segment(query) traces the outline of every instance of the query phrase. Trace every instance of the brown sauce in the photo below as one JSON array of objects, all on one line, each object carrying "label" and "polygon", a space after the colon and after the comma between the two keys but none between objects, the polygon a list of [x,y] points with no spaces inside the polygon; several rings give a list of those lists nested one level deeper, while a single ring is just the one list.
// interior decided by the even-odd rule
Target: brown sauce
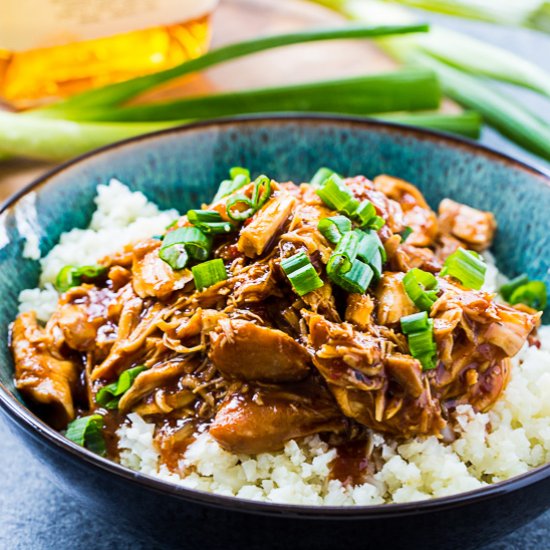
[{"label": "brown sauce", "polygon": [[337,451],[337,455],[331,464],[330,479],[337,479],[345,485],[358,485],[364,482],[366,476],[369,472],[368,441],[363,440],[361,441],[353,441],[336,447]]},{"label": "brown sauce", "polygon": [[107,456],[113,460],[118,461],[119,455],[119,449],[118,445],[119,439],[116,433],[122,422],[122,414],[117,410],[109,410],[103,416],[103,421],[104,425],[103,429],[103,433],[107,451]]},{"label": "brown sauce", "polygon": [[190,419],[186,420],[166,423],[162,426],[155,437],[155,442],[160,453],[161,457],[161,462],[166,465],[171,472],[178,473],[180,469],[179,463],[188,447],[195,439],[197,432],[196,422]]}]

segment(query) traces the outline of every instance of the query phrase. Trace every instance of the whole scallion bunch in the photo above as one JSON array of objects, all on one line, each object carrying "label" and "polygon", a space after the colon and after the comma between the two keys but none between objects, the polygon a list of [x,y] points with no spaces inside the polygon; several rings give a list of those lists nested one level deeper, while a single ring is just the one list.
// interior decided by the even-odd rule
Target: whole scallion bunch
[{"label": "whole scallion bunch", "polygon": [[173,79],[202,70],[227,61],[268,49],[297,43],[348,38],[377,38],[404,34],[425,33],[428,29],[427,25],[414,23],[403,25],[376,25],[356,24],[329,29],[316,29],[295,33],[270,36],[229,45],[167,70],[85,92],[45,108],[19,114],[0,112],[0,159],[14,154],[50,160],[61,160],[114,141],[194,120],[213,117],[249,113],[292,111],[297,112],[326,112],[371,115],[399,122],[446,130],[474,137],[480,133],[480,118],[474,113],[447,115],[432,114],[431,110],[438,108],[441,97],[439,82],[432,69],[408,68],[383,74],[211,95],[137,106],[126,106],[129,100]]},{"label": "whole scallion bunch", "polygon": [[[550,98],[550,75],[539,67],[506,50],[443,27],[431,26],[429,33],[407,37],[389,37],[378,40],[378,44],[396,60],[410,67],[421,67],[433,70],[439,77],[444,93],[464,107],[481,114],[485,122],[522,147],[550,161],[550,124],[526,107],[495,88],[491,80],[514,84],[534,91]],[[389,21],[405,24],[414,23],[415,17],[409,12],[389,3],[372,0],[313,0],[336,10],[352,19],[377,24],[383,24]],[[484,6],[487,13],[501,12],[501,2],[496,5],[486,0],[463,0],[458,2],[419,0],[400,0],[398,2],[436,11],[446,11],[443,6],[477,6],[480,10]],[[507,23],[524,24],[518,13],[527,13],[527,2],[522,10],[517,4],[517,16],[508,18]],[[473,16],[464,10],[455,15]],[[515,0],[509,0],[503,3],[510,7]],[[530,2],[539,5],[543,14],[544,10],[541,2]]]}]

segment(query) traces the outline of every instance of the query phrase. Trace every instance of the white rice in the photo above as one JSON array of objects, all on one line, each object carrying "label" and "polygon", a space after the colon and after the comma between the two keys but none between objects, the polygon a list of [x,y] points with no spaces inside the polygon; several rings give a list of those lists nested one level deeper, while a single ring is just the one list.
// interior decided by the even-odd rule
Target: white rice
[{"label": "white rice", "polygon": [[[468,491],[515,476],[550,461],[550,361],[550,325],[540,330],[542,349],[525,346],[513,361],[512,378],[503,396],[489,413],[475,413],[470,406],[458,407],[456,418],[461,434],[452,444],[444,444],[434,437],[416,438],[401,444],[380,435],[374,436],[374,444],[385,460],[382,469],[359,486],[345,487],[338,480],[329,480],[330,464],[337,452],[316,436],[300,441],[288,441],[283,451],[252,456],[234,455],[223,450],[208,433],[202,434],[189,446],[180,462],[181,476],[171,472],[162,462],[153,441],[154,426],[133,412],[118,432],[121,464],[134,470],[194,489],[254,500],[285,503],[342,506],[416,501]],[[42,261],[41,289],[24,290],[20,296],[20,311],[35,309],[40,319],[46,321],[56,307],[57,294],[52,284],[59,269],[66,264],[82,265],[93,263],[103,256],[114,252],[129,242],[161,232],[178,214],[173,210],[161,212],[140,193],[133,193],[118,181],[112,180],[109,186],[98,186],[97,209],[88,230],[75,229],[61,236],[61,240]],[[486,254],[488,267],[484,289],[493,292],[505,279],[496,269],[491,254]]]}]

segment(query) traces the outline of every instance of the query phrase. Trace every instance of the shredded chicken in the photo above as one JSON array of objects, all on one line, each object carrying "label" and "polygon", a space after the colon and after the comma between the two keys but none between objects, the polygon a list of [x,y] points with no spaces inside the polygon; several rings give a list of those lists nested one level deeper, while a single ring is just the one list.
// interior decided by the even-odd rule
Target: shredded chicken
[{"label": "shredded chicken", "polygon": [[[221,446],[234,453],[258,453],[280,449],[290,439],[320,433],[330,441],[348,442],[375,430],[401,437],[449,434],[449,411],[464,402],[483,412],[491,407],[503,392],[510,376],[510,360],[538,326],[541,314],[524,307],[513,308],[497,303],[491,294],[462,287],[454,278],[439,276],[446,258],[459,247],[481,251],[491,245],[496,226],[492,215],[447,199],[441,202],[438,219],[416,186],[394,177],[380,175],[373,182],[360,176],[343,180],[343,184],[357,201],[370,201],[385,223],[377,232],[388,259],[365,293],[348,293],[327,275],[327,265],[335,247],[318,228],[319,220],[339,214],[324,203],[311,185],[271,182],[271,194],[263,206],[242,224],[231,221],[233,232],[214,235],[211,257],[223,260],[228,278],[196,291],[190,266],[176,271],[158,255],[162,242],[152,238],[131,244],[100,262],[109,269],[106,278],[71,288],[60,297],[58,308],[45,327],[39,326],[33,313],[21,313],[12,326],[11,337],[17,388],[54,426],[64,429],[73,418],[95,412],[112,416],[114,426],[134,411],[156,424],[155,439],[166,462],[175,464],[194,434],[208,429]],[[403,286],[403,275],[414,267],[434,274],[438,282],[437,300],[430,309],[436,353],[433,368],[426,370],[419,358],[413,357],[399,321],[419,310]],[[303,251],[323,285],[302,296],[295,291],[281,263]],[[119,409],[110,413],[98,400],[101,390],[135,367],[143,367],[110,407]],[[217,212],[226,222],[229,195],[204,208]],[[251,182],[236,192],[252,200],[255,186]],[[174,228],[191,225],[183,215]],[[408,225],[413,231],[403,243],[402,233]]]}]

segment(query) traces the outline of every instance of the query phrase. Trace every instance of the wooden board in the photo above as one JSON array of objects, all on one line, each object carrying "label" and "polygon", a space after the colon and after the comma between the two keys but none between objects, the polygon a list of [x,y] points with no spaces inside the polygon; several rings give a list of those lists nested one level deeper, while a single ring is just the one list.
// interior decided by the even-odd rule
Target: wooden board
[{"label": "wooden board", "polygon": [[[147,100],[154,99],[180,97],[184,95],[266,86],[277,85],[368,73],[388,69],[395,65],[367,41],[332,41],[330,42],[291,46],[257,54],[231,62],[197,75],[143,98]],[[322,7],[300,0],[222,0],[213,17],[213,47],[256,36],[290,31],[307,27],[337,24],[343,21],[339,16]],[[0,201],[4,199],[55,165],[48,163],[15,159],[0,164]]]}]

